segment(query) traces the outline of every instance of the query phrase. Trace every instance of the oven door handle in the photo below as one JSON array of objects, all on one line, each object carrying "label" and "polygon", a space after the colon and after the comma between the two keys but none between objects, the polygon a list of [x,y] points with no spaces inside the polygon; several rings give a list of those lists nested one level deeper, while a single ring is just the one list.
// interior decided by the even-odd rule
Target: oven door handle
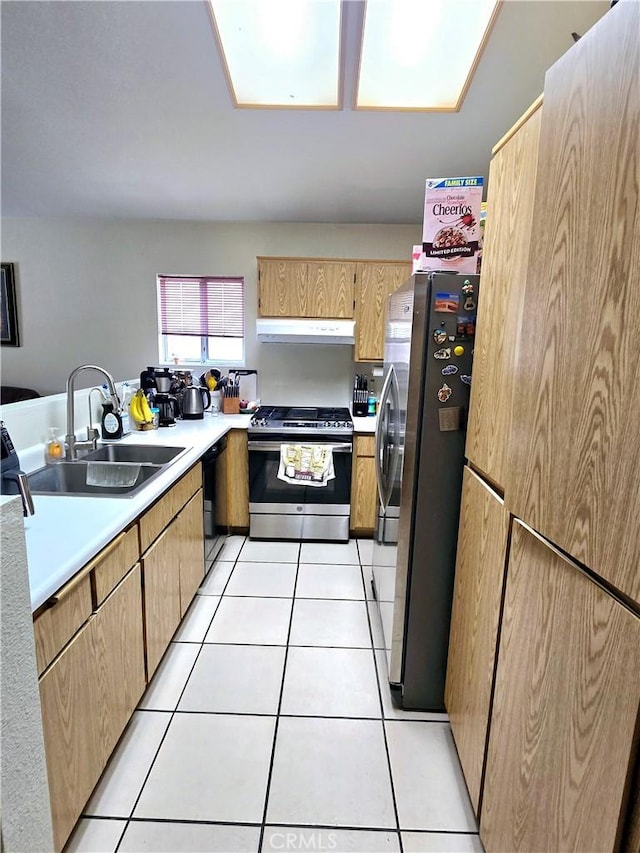
[{"label": "oven door handle", "polygon": [[[296,441],[286,442],[255,441],[249,440],[248,445],[249,451],[269,451],[279,453],[281,444],[292,444],[301,443]],[[317,444],[330,449],[335,453],[352,453],[352,443],[347,443],[334,445],[323,442],[302,442],[305,444]]]}]

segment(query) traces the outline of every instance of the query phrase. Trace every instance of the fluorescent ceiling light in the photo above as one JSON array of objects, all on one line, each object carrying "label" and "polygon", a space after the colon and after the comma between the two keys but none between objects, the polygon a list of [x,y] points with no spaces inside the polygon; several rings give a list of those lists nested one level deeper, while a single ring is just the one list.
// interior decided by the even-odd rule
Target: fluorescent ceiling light
[{"label": "fluorescent ceiling light", "polygon": [[365,12],[356,108],[367,109],[432,110],[453,111],[460,107],[499,5],[495,0],[368,0]]},{"label": "fluorescent ceiling light", "polygon": [[339,108],[340,29],[341,7],[339,0],[223,0],[209,0],[214,24],[222,50],[233,96],[238,107]]}]

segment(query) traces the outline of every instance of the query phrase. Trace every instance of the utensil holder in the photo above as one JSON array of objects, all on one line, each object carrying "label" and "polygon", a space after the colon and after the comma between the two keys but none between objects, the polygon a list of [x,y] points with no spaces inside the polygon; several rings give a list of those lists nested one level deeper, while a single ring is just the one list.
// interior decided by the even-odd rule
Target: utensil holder
[{"label": "utensil holder", "polygon": [[238,397],[224,397],[222,402],[223,406],[223,414],[239,414],[239,405],[240,401]]}]

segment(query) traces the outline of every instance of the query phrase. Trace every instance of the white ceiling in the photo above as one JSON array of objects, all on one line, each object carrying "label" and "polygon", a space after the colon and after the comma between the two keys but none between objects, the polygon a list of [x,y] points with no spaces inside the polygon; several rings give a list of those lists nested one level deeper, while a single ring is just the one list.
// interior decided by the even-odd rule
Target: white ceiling
[{"label": "white ceiling", "polygon": [[149,218],[203,220],[369,223],[420,223],[425,177],[486,175],[492,146],[543,89],[545,70],[572,45],[571,31],[583,33],[610,8],[608,0],[505,0],[460,113],[357,112],[351,109],[362,2],[347,0],[344,110],[336,111],[239,110],[232,106],[204,0],[125,0],[32,2],[28,0],[3,0],[1,5],[2,73],[2,216]]}]

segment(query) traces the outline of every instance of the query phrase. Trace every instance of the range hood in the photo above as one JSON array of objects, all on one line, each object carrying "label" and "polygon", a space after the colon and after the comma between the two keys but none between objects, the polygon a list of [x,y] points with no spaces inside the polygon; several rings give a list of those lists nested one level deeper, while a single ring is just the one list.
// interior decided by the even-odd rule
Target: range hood
[{"label": "range hood", "polygon": [[290,343],[343,344],[355,344],[355,320],[291,319],[258,318],[256,322],[258,341],[265,342]]}]

